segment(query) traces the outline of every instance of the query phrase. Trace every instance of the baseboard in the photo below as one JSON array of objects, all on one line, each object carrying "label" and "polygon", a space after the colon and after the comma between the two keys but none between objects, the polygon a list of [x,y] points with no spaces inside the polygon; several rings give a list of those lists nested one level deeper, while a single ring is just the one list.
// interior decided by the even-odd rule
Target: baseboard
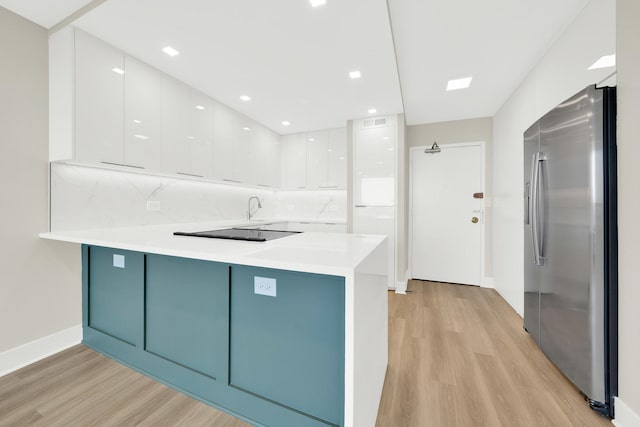
[{"label": "baseboard", "polygon": [[618,397],[615,397],[614,403],[615,419],[611,422],[617,427],[640,427],[640,416],[636,413]]},{"label": "baseboard", "polygon": [[481,286],[481,287],[486,288],[494,288],[494,278],[485,276],[482,281]]},{"label": "baseboard", "polygon": [[0,353],[0,377],[68,348],[81,342],[82,338],[82,325],[77,325],[14,348]]}]

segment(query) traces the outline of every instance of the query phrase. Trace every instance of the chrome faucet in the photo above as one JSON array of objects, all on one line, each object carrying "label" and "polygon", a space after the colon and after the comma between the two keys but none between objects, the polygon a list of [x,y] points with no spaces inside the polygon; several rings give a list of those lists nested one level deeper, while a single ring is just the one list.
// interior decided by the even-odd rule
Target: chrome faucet
[{"label": "chrome faucet", "polygon": [[256,196],[250,196],[248,200],[247,219],[247,221],[250,221],[252,216],[251,207],[251,203],[252,199],[256,199],[258,204],[257,207],[258,208],[262,208],[261,202],[259,198]]}]

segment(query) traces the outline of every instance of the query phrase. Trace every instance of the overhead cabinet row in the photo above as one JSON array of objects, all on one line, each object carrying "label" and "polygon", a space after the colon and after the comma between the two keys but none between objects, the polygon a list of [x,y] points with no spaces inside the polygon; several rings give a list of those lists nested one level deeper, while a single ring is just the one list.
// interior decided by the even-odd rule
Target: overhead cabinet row
[{"label": "overhead cabinet row", "polygon": [[111,46],[81,31],[75,32],[75,159],[84,162],[123,165],[161,173],[188,175],[265,186],[279,186],[280,174],[280,152],[278,135],[196,90]]},{"label": "overhead cabinet row", "polygon": [[260,186],[294,188],[346,188],[346,128],[335,129],[281,137],[267,128],[168,75],[79,30],[74,31],[75,78],[74,97],[74,125],[75,135],[74,158],[78,161],[95,164],[114,164],[169,174],[193,176]]}]

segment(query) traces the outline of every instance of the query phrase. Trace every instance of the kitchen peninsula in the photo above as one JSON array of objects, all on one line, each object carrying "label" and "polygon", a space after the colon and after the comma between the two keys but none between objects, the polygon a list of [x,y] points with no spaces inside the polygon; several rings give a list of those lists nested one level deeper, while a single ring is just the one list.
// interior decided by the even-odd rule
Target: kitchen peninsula
[{"label": "kitchen peninsula", "polygon": [[198,231],[224,228],[225,224],[211,224],[146,226],[42,233],[43,238],[82,244],[83,270],[83,343],[174,388],[257,425],[272,426],[372,426],[375,422],[387,365],[387,293],[386,238],[382,236],[305,232],[266,242],[255,242],[175,236],[174,231]]}]

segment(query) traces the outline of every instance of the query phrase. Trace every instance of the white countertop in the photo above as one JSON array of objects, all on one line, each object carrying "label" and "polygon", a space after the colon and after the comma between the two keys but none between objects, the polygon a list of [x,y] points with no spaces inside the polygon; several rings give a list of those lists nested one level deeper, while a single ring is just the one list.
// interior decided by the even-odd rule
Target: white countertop
[{"label": "white countertop", "polygon": [[[102,229],[46,232],[40,234],[40,238],[76,243],[101,246],[134,251],[237,264],[341,276],[351,275],[359,264],[377,247],[385,240],[387,236],[340,233],[305,232],[265,242],[255,242],[182,236],[174,236],[172,232],[179,231],[192,232],[228,228],[232,226],[248,226],[235,221],[224,222],[144,226]],[[259,225],[265,221],[256,222],[248,225]]]}]

